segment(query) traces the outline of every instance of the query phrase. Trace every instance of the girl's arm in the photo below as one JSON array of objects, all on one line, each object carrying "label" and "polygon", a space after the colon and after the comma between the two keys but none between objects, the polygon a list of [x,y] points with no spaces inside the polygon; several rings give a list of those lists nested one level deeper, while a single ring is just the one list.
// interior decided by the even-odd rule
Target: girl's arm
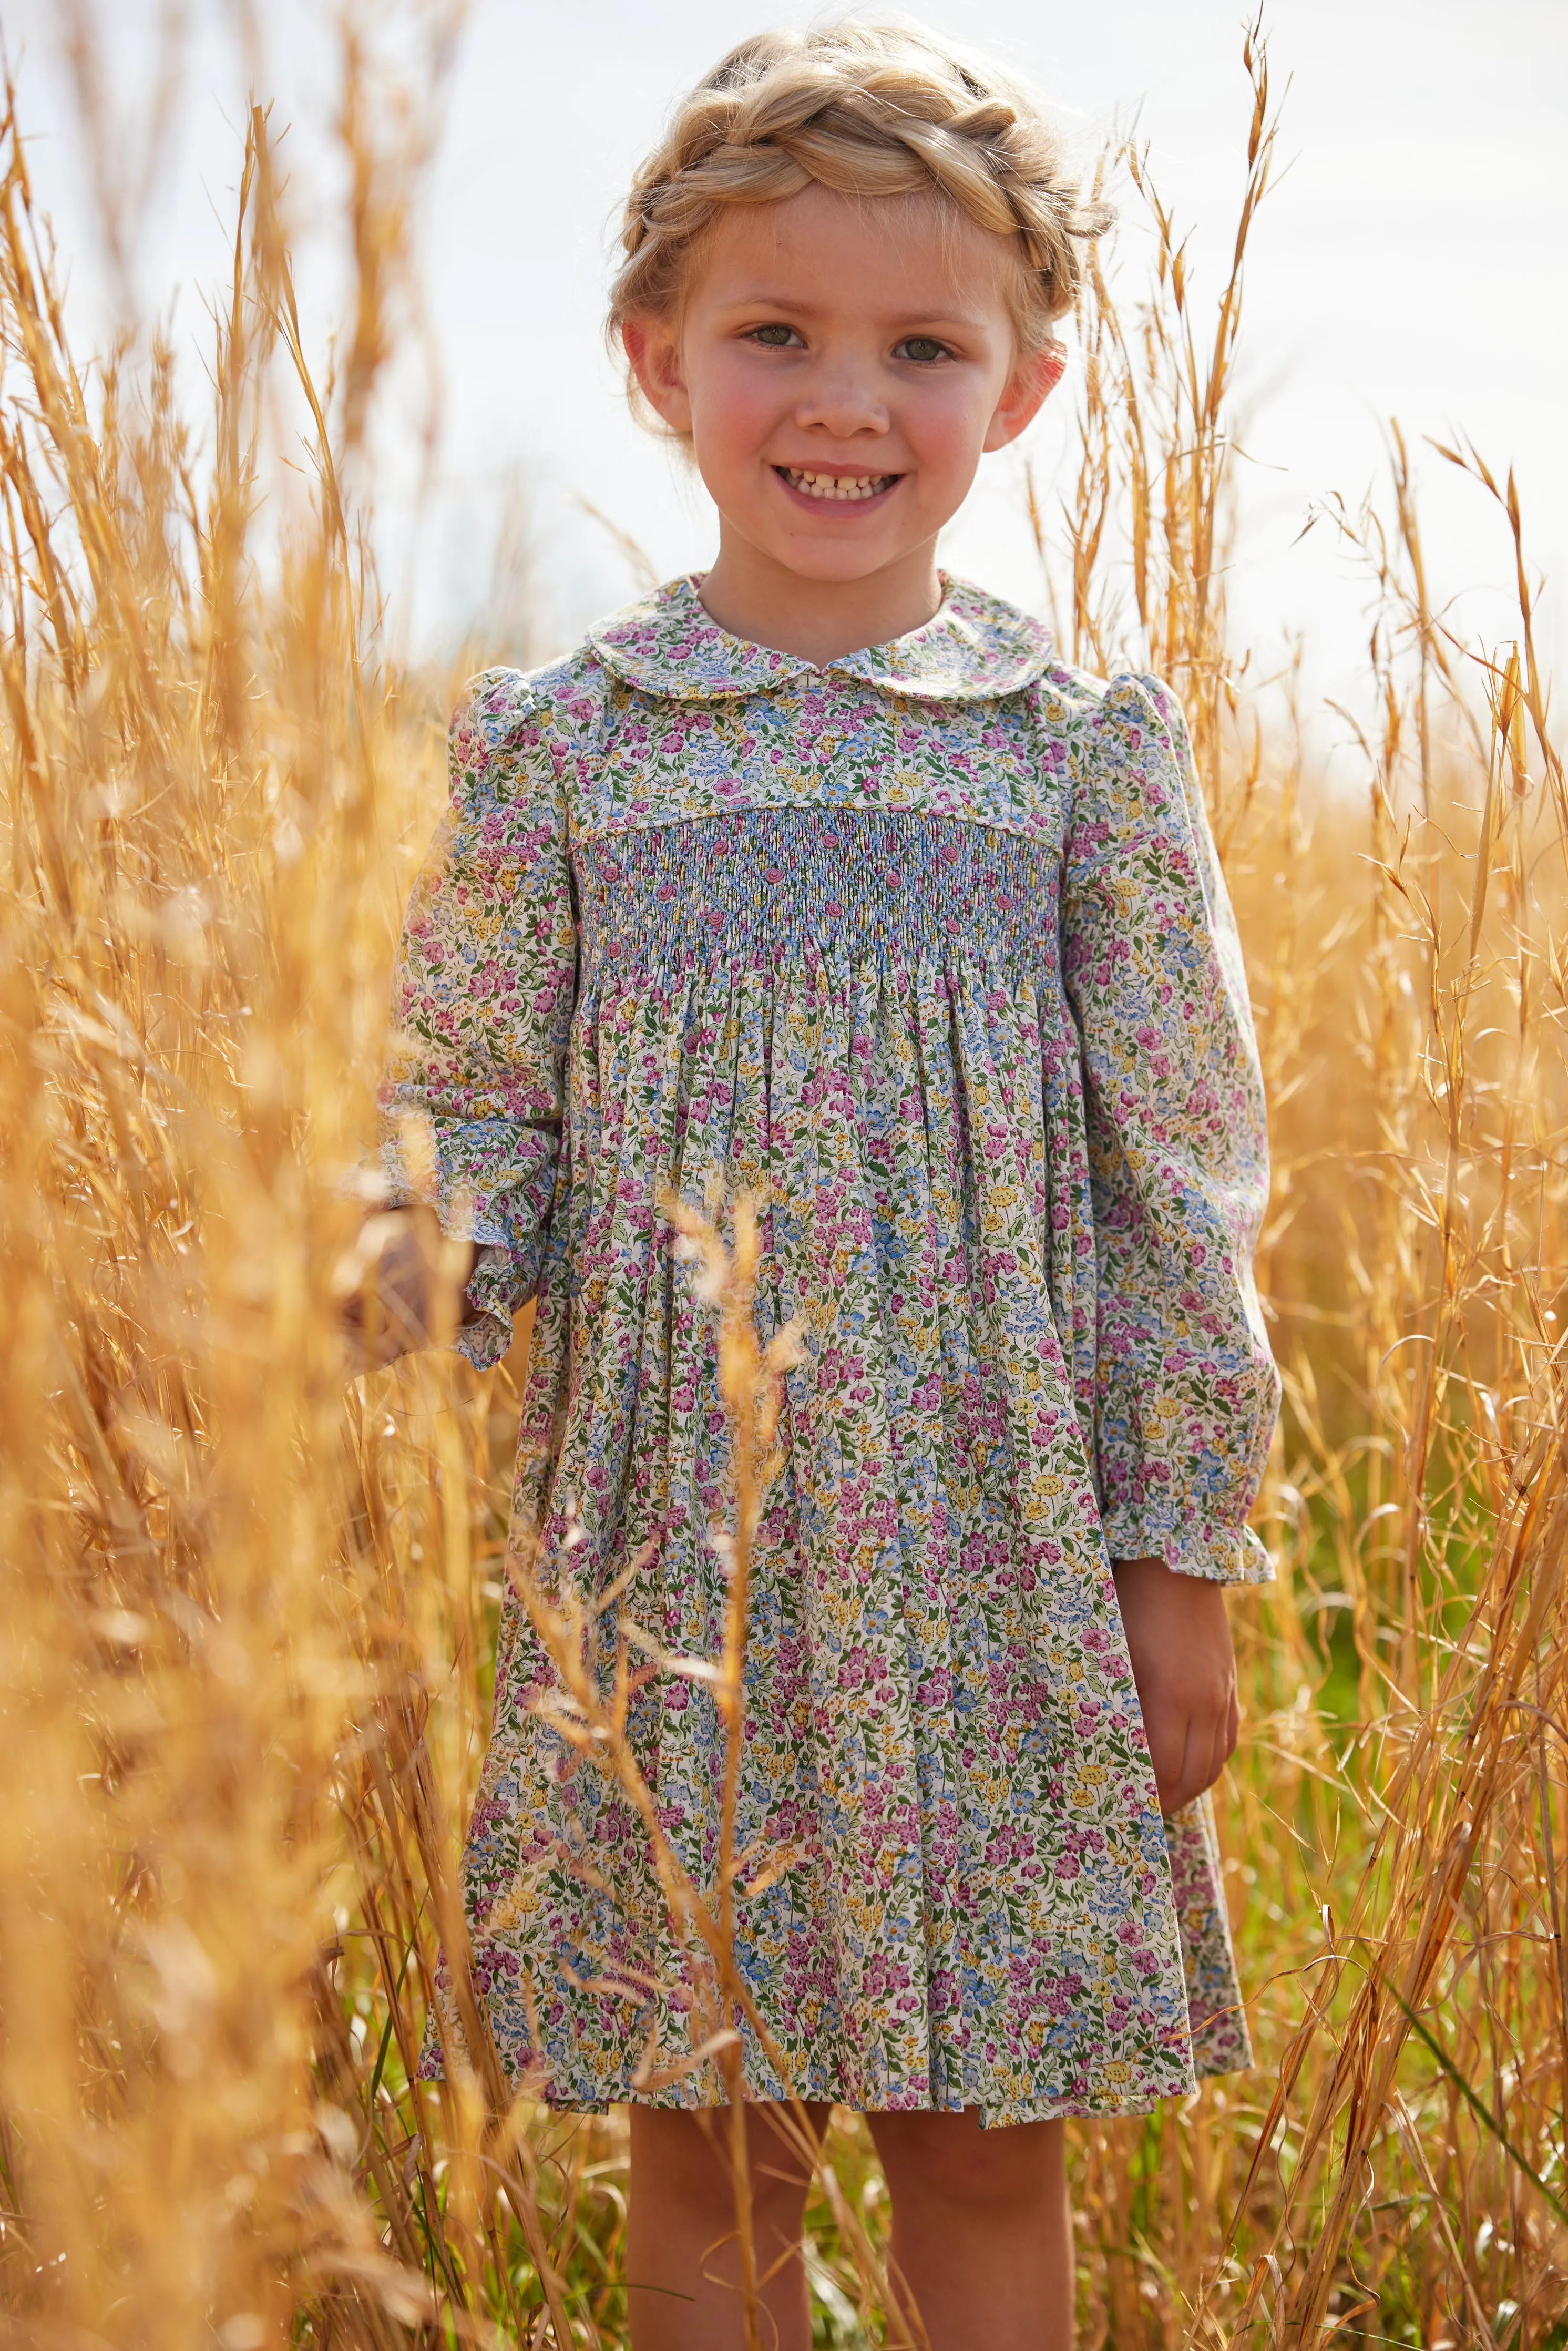
[{"label": "girl's arm", "polygon": [[472,682],[453,720],[448,742],[452,805],[412,896],[401,943],[394,1004],[400,1035],[387,1102],[391,1137],[385,1155],[394,1202],[429,1205],[435,1216],[385,1218],[372,1253],[371,1287],[385,1302],[382,1359],[455,1323],[455,1343],[479,1365],[496,1361],[510,1343],[512,1314],[538,1287],[561,1150],[568,1050],[574,1004],[577,942],[563,815],[531,688],[517,673],[488,671]]},{"label": "girl's arm", "polygon": [[1179,705],[1154,679],[1121,678],[1108,686],[1080,761],[1063,866],[1062,942],[1065,981],[1080,1029],[1097,1251],[1096,1463],[1104,1524],[1164,1804],[1174,1810],[1214,1779],[1233,1740],[1234,1671],[1222,1595],[1209,1586],[1267,1580],[1272,1566],[1245,1521],[1259,1488],[1277,1407],[1278,1384],[1252,1279],[1251,1257],[1268,1195],[1267,1140],[1261,1084],[1239,939],[1202,803]]}]

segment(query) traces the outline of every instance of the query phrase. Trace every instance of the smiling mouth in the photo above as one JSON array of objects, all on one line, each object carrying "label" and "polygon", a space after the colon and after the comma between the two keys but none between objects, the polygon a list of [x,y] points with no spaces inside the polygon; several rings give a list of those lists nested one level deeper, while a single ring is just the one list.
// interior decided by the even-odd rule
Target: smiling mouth
[{"label": "smiling mouth", "polygon": [[838,474],[779,465],[773,469],[788,486],[805,496],[826,502],[862,503],[880,496],[903,477],[899,474],[862,475]]}]

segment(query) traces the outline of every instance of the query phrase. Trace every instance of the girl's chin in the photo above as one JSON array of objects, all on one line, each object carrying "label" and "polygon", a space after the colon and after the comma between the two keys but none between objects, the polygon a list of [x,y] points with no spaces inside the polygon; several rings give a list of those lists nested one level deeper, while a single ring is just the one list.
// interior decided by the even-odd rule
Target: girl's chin
[{"label": "girl's chin", "polygon": [[880,534],[862,538],[859,534],[773,533],[759,543],[779,568],[799,579],[828,588],[845,588],[883,574],[912,551],[900,541],[891,544]]}]

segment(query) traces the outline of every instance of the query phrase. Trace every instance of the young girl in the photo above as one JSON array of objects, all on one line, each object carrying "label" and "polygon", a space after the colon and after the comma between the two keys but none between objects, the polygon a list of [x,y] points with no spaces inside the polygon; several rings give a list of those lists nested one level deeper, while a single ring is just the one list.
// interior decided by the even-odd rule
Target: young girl
[{"label": "young girl", "polygon": [[[1237,1737],[1225,1587],[1270,1572],[1247,1524],[1276,1409],[1276,1384],[1249,1266],[1267,1181],[1262,1098],[1239,950],[1176,703],[1152,677],[1099,681],[1061,666],[1036,620],[936,569],[936,542],[988,452],[1021,434],[1058,380],[1083,239],[1100,229],[1031,101],[998,74],[910,31],[852,26],[747,42],[690,95],[632,190],[611,314],[643,403],[688,446],[720,517],[712,569],[659,589],[543,672],[477,678],[451,730],[452,812],[406,922],[400,1005],[413,1059],[395,1096],[434,1134],[441,1219],[473,1248],[458,1343],[481,1365],[502,1353],[518,1304],[538,1299],[514,1518],[550,1555],[575,1517],[579,1583],[601,1590],[654,1538],[626,1607],[674,1653],[717,1653],[726,1587],[707,1528],[723,1509],[725,1447],[710,1317],[671,1263],[661,1189],[700,1201],[714,1173],[771,1201],[759,1322],[804,1332],[753,1575],[740,1843],[797,1858],[740,1907],[740,1967],[783,2065],[744,2036],[765,2338],[799,2351],[810,2334],[800,2235],[807,2178],[777,2123],[785,2097],[864,2112],[891,2189],[894,2269],[936,2351],[1066,2346],[1073,2291],[1061,2118],[1142,2112],[1249,2059],[1207,1801]],[[640,2091],[643,2056],[689,2050],[688,1995],[638,1823],[598,1772],[572,1771],[533,1703],[550,1677],[527,1618],[507,1600],[490,1748],[465,1865],[475,1984],[503,2064],[565,2109],[632,2105],[631,2307],[638,2351],[739,2345],[731,2186],[711,2066]],[[708,1687],[674,1676],[643,1691],[632,1729],[669,1837],[699,1885],[715,1868],[723,1740]],[[383,1308],[428,1327],[436,1277],[415,1215],[381,1261]]]}]

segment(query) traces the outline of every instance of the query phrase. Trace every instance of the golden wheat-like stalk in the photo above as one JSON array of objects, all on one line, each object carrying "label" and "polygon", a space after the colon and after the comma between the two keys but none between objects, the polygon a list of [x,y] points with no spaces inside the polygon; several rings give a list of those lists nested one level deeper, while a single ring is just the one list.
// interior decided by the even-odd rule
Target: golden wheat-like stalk
[{"label": "golden wheat-like stalk", "polygon": [[[434,826],[452,679],[379,666],[368,532],[371,421],[394,350],[435,88],[452,28],[439,15],[392,29],[424,45],[390,103],[382,27],[350,23],[342,55],[348,246],[356,262],[340,365],[313,372],[292,298],[287,209],[264,109],[248,124],[232,283],[216,307],[210,413],[199,431],[179,411],[174,356],[153,337],[89,371],[75,361],[9,93],[0,131],[0,2300],[13,2339],[43,2346],[613,2345],[624,2335],[624,2130],[618,2119],[573,2122],[503,2079],[467,1990],[456,1859],[486,1727],[526,1320],[507,1364],[481,1379],[450,1356],[415,1359],[355,1386],[337,1335],[361,1212],[388,976],[411,863]],[[1236,1607],[1245,1745],[1222,1791],[1221,1824],[1260,2066],[1181,2111],[1076,2128],[1082,2325],[1090,2350],[1335,2341],[1562,2345],[1568,2328],[1568,1643],[1563,1605],[1568,805],[1538,645],[1538,592],[1515,484],[1466,444],[1421,461],[1458,465],[1494,516],[1517,594],[1509,643],[1455,639],[1419,525],[1417,442],[1395,427],[1384,506],[1323,513],[1360,553],[1379,618],[1338,722],[1359,760],[1363,789],[1328,789],[1301,732],[1249,705],[1223,598],[1235,351],[1272,151],[1266,52],[1248,33],[1242,204],[1216,296],[1146,158],[1127,159],[1156,264],[1145,287],[1103,256],[1083,323],[1082,460],[1059,520],[1036,496],[1066,647],[1096,664],[1163,668],[1189,700],[1210,809],[1246,937],[1271,1103],[1276,1177],[1260,1261],[1288,1409],[1261,1509],[1282,1580]],[[734,1852],[733,1783],[715,1882],[691,1885],[663,1846],[625,1739],[626,1696],[639,1673],[702,1671],[738,1756],[747,1548],[773,1444],[770,1359],[749,1329],[756,1226],[737,1213],[729,1244],[698,1210],[675,1226],[712,1295],[736,1438],[730,1604],[723,1655],[674,1660],[637,1644],[633,1600],[608,1694],[582,1664],[602,1602],[543,1559],[520,1562],[526,1600],[556,1663],[559,1721],[643,1812],[678,1931],[710,1988],[692,2049],[735,2086],[734,1903],[764,1859]],[[890,2339],[885,2197],[863,2136],[841,2117],[817,2159],[807,2259],[824,2335],[842,2345]],[[414,2080],[444,1949],[465,2058]],[[742,2141],[737,2234],[755,2305]]]}]

